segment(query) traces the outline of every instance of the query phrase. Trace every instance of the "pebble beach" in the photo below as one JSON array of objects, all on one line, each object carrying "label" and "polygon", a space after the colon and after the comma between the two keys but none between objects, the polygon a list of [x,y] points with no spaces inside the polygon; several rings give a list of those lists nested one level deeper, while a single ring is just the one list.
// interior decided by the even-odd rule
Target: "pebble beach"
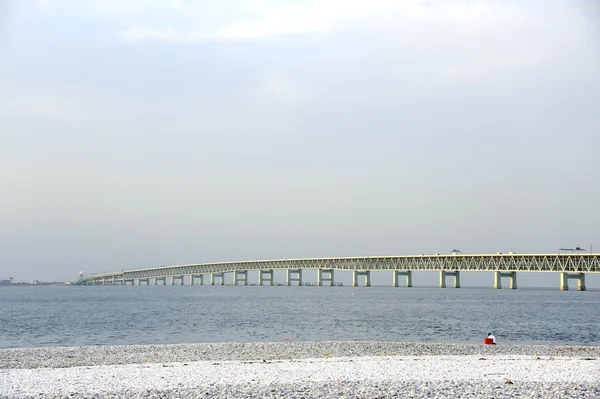
[{"label": "pebble beach", "polygon": [[0,398],[409,398],[600,398],[600,347],[588,346],[493,345],[378,342],[293,342],[289,343],[238,343],[32,348],[0,349]]}]

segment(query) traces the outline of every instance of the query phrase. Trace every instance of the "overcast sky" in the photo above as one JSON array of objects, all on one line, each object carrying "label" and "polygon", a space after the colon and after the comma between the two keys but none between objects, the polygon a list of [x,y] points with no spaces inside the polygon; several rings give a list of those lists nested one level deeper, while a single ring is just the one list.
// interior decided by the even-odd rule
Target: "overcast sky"
[{"label": "overcast sky", "polygon": [[[51,0],[0,0],[0,279],[75,280],[79,272],[92,273],[172,264],[275,258],[446,253],[455,248],[467,253],[555,253],[562,245],[600,248],[600,8],[595,1],[471,1],[323,0],[319,1]],[[545,280],[558,287],[558,275],[546,275]]]}]

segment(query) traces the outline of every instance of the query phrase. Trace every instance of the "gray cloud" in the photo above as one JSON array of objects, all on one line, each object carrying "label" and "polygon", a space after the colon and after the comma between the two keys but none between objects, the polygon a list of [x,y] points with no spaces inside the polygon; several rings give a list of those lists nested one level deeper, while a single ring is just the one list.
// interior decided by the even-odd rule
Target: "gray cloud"
[{"label": "gray cloud", "polygon": [[[114,42],[114,33],[137,25],[166,30],[155,18],[162,11],[175,32],[192,32],[201,28],[175,3],[135,11],[137,3],[91,3],[95,8],[48,2],[11,30],[11,57],[0,69],[11,81],[0,82],[2,195],[0,211],[0,278],[9,273],[18,279],[73,279],[80,270],[89,272],[177,263],[260,258],[403,254],[445,252],[457,246],[467,252],[552,252],[564,244],[594,245],[597,239],[599,187],[592,182],[599,165],[595,157],[600,121],[595,105],[600,101],[598,38],[590,35],[592,23],[579,3],[556,2],[543,8],[537,3],[445,3],[411,9],[413,14],[394,8],[396,2],[379,2],[382,11],[360,20],[358,12],[329,20],[327,35],[289,33],[276,40],[238,40],[177,43],[173,41]],[[261,11],[241,10],[234,19],[217,18],[205,31],[266,19],[276,11],[266,6]],[[56,38],[23,34],[41,28],[50,28],[61,22]],[[86,29],[76,18],[91,22]]]}]

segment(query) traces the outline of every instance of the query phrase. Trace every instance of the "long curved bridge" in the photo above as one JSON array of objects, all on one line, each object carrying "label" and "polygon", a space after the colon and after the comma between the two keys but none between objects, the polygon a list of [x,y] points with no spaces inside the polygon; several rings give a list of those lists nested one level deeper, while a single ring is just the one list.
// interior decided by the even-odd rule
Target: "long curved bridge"
[{"label": "long curved bridge", "polygon": [[585,290],[585,273],[600,273],[600,255],[592,254],[486,254],[470,255],[454,253],[448,255],[433,254],[429,255],[367,257],[285,259],[271,260],[225,262],[167,266],[90,275],[81,278],[74,284],[81,285],[146,285],[162,283],[166,285],[169,277],[171,285],[177,283],[183,285],[186,279],[191,286],[195,283],[204,284],[204,277],[209,276],[211,285],[224,284],[226,273],[233,273],[233,285],[248,285],[248,271],[258,271],[258,285],[274,285],[274,270],[287,270],[285,285],[302,285],[302,270],[313,269],[318,271],[317,285],[334,285],[334,271],[353,271],[353,286],[359,285],[359,279],[364,278],[364,286],[370,286],[370,271],[392,271],[392,286],[399,287],[399,277],[405,277],[405,286],[412,287],[412,271],[439,271],[441,288],[446,288],[446,277],[454,277],[454,287],[460,288],[460,271],[494,272],[494,288],[502,288],[502,277],[508,277],[510,288],[517,289],[517,272],[560,272],[560,290],[568,290],[568,279],[577,279],[579,290]]}]

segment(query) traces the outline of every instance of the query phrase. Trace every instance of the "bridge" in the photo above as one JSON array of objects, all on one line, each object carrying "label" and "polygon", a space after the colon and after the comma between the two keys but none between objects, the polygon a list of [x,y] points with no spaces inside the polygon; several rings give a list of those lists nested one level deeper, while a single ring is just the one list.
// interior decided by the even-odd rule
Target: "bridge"
[{"label": "bridge", "polygon": [[434,271],[439,273],[441,289],[446,287],[446,277],[453,277],[454,287],[460,289],[460,272],[467,271],[494,272],[494,288],[498,289],[502,288],[502,277],[509,278],[509,288],[517,289],[517,272],[552,272],[559,273],[561,290],[569,290],[568,280],[575,278],[578,282],[578,290],[585,291],[585,273],[600,273],[600,254],[484,254],[468,255],[457,253],[447,255],[434,254],[428,255],[366,257],[318,258],[223,262],[167,266],[90,275],[81,278],[74,284],[81,285],[147,285],[160,283],[166,286],[168,278],[171,284],[183,284],[186,279],[189,285],[199,284],[203,285],[206,277],[210,277],[210,285],[224,285],[226,273],[233,273],[233,285],[248,285],[248,273],[255,270],[258,274],[258,285],[274,285],[274,270],[286,270],[286,278],[285,285],[302,285],[302,270],[317,269],[317,285],[335,285],[334,276],[335,271],[352,271],[352,285],[357,286],[362,278],[365,286],[371,286],[371,271],[391,271],[392,286],[399,287],[401,278],[404,277],[406,287],[412,287],[412,271]]}]

